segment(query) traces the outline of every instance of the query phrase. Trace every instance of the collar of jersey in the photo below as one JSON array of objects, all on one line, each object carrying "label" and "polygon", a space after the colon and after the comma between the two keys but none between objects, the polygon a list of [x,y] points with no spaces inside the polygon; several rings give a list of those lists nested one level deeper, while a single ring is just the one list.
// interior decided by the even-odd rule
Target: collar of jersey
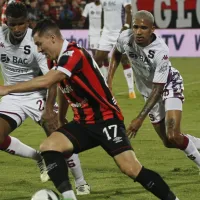
[{"label": "collar of jersey", "polygon": [[64,40],[63,43],[62,48],[59,55],[57,62],[58,64],[60,59],[60,58],[64,52],[65,52],[69,43],[67,40]]}]

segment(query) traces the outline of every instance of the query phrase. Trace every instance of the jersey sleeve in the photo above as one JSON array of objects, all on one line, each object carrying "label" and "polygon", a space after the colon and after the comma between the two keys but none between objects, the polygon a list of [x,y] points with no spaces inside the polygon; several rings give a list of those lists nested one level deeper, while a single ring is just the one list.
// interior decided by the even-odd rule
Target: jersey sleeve
[{"label": "jersey sleeve", "polygon": [[156,68],[153,80],[153,83],[161,83],[165,84],[167,81],[168,76],[169,72],[170,65],[169,56],[169,52],[165,51],[163,51],[158,54],[157,55],[155,58],[155,66]]},{"label": "jersey sleeve", "polygon": [[124,7],[128,5],[131,5],[131,0],[124,0],[123,5]]},{"label": "jersey sleeve", "polygon": [[58,70],[64,73],[69,77],[71,77],[73,73],[75,73],[77,71],[82,69],[82,55],[81,50],[77,49],[70,49],[72,50],[68,50],[65,52],[63,54],[60,58],[57,66],[53,67],[54,70]]},{"label": "jersey sleeve", "polygon": [[125,51],[123,45],[124,41],[123,43],[123,31],[119,36],[117,40],[116,45],[117,50],[123,54]]},{"label": "jersey sleeve", "polygon": [[87,17],[89,13],[89,8],[87,3],[82,13],[82,16],[86,18]]},{"label": "jersey sleeve", "polygon": [[46,74],[49,70],[47,60],[45,56],[43,54],[39,53],[35,53],[35,57],[40,68],[43,74]]}]

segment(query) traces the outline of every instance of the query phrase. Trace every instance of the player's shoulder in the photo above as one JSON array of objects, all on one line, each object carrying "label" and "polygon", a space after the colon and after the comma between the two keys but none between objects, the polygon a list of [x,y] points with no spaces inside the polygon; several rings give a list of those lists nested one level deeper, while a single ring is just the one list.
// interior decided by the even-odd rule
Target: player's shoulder
[{"label": "player's shoulder", "polygon": [[32,35],[32,29],[29,28],[28,27],[27,32],[25,36],[25,40],[26,40],[30,42],[34,43],[34,41]]},{"label": "player's shoulder", "polygon": [[86,4],[87,7],[91,7],[91,6],[95,5],[94,2],[91,2]]},{"label": "player's shoulder", "polygon": [[133,34],[132,30],[131,29],[127,29],[127,30],[122,31],[119,36],[118,39],[118,41],[125,41],[129,39]]},{"label": "player's shoulder", "polygon": [[156,38],[152,44],[154,44],[152,45],[158,49],[166,51],[169,51],[169,49],[167,45],[164,41],[161,36],[154,34],[154,38],[155,36]]},{"label": "player's shoulder", "polygon": [[168,55],[169,53],[169,49],[165,42],[164,41],[161,36],[154,34],[155,39],[154,40],[148,47],[147,45],[148,50],[151,50],[155,52],[155,58],[156,56],[156,55],[163,54]]}]

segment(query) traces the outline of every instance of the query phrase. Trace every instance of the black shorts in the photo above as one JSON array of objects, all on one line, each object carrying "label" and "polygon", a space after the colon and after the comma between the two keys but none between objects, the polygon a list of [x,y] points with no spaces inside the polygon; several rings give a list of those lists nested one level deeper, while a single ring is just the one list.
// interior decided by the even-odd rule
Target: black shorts
[{"label": "black shorts", "polygon": [[128,138],[126,135],[126,131],[125,128],[124,123],[118,120],[114,119],[110,119],[98,124],[80,124],[74,121],[71,122],[66,124],[62,127],[56,131],[61,132],[68,137],[68,138],[72,143],[74,147],[74,153],[78,153],[98,146],[100,145],[110,156],[114,156],[118,154],[128,150],[132,150],[132,147]]}]

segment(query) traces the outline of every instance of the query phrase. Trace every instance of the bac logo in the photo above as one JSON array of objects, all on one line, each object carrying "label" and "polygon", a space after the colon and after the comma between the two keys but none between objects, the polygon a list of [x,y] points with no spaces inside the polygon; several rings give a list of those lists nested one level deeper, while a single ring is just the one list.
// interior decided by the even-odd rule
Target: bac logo
[{"label": "bac logo", "polygon": [[[28,64],[28,60],[26,59],[19,58],[15,56],[14,56],[11,58],[13,63],[16,64],[21,64],[25,65]],[[1,54],[1,62],[4,63],[9,63],[10,59],[6,54]]]},{"label": "bac logo", "polygon": [[5,54],[1,54],[1,62],[6,63],[8,63],[10,61],[9,57]]}]

